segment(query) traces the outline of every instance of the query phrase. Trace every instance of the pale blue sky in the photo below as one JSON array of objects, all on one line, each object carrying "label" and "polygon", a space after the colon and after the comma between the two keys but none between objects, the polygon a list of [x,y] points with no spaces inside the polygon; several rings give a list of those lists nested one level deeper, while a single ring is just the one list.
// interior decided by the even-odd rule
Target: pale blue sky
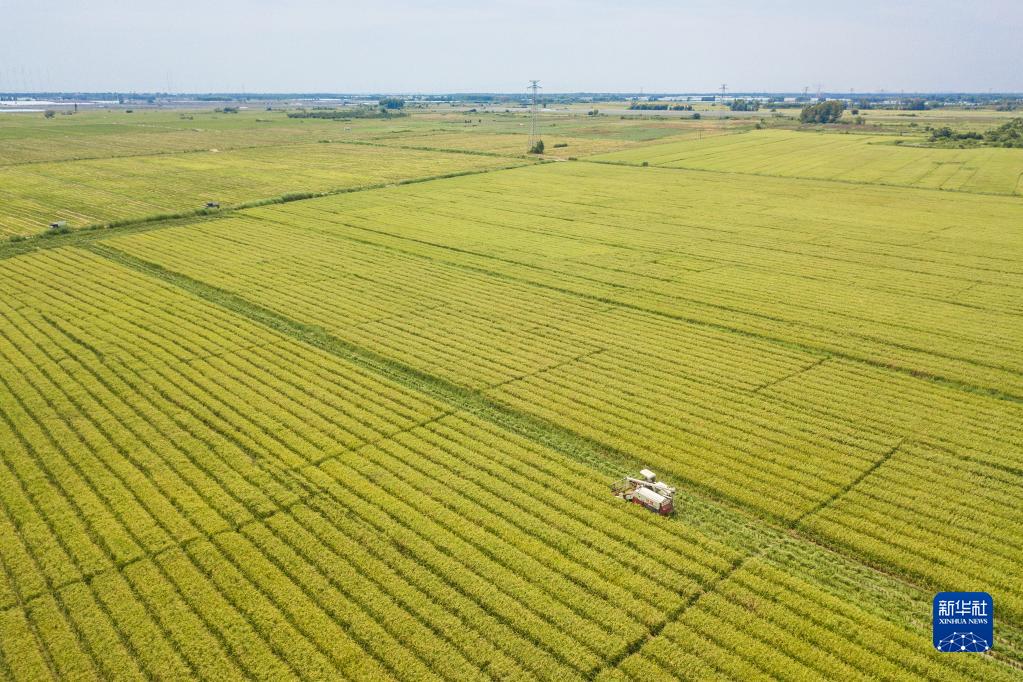
[{"label": "pale blue sky", "polygon": [[631,3],[596,0],[493,2],[463,0],[339,2],[324,0],[0,0],[0,90],[96,90],[425,92],[446,91],[522,91],[527,78],[540,78],[548,91],[709,91],[726,82],[731,90],[793,91],[820,83],[827,90],[1023,91],[1023,0],[793,1],[637,0]]}]

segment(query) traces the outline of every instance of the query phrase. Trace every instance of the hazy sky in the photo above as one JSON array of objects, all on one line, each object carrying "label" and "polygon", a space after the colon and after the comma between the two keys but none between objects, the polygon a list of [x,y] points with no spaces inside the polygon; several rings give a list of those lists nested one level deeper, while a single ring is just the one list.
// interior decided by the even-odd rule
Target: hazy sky
[{"label": "hazy sky", "polygon": [[522,91],[528,78],[539,78],[547,91],[709,91],[727,82],[730,90],[793,91],[822,84],[825,90],[1023,91],[1023,0],[793,0],[725,0],[608,2],[601,0],[491,2],[476,0],[330,2],[326,0],[0,0],[0,90],[341,91],[345,92]]}]

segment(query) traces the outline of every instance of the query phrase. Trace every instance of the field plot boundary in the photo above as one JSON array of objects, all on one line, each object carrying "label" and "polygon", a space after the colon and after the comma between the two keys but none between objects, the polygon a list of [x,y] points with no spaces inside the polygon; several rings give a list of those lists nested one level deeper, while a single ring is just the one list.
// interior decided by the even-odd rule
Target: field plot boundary
[{"label": "field plot boundary", "polygon": [[[412,145],[391,145],[370,140],[357,140],[331,139],[323,142],[306,142],[282,141],[265,144],[252,144],[228,147],[222,151],[231,152],[258,149],[272,149],[286,147],[316,147],[326,144],[342,144],[372,146],[384,148],[426,151],[486,156],[502,158],[511,158],[508,154],[479,150],[425,147]],[[146,151],[130,153],[122,153],[106,156],[87,156],[56,160],[47,159],[22,161],[0,164],[0,168],[19,167],[34,165],[131,158],[150,157],[179,156],[210,152],[209,148],[206,146],[189,149],[160,151]],[[522,158],[528,158],[526,154],[521,154]]]},{"label": "field plot boundary", "polygon": [[[535,443],[548,447],[602,473],[614,476],[643,464],[629,454],[541,418],[526,414],[490,398],[481,391],[461,387],[445,379],[380,355],[357,344],[340,339],[317,325],[302,323],[230,292],[100,243],[93,242],[82,247],[118,264],[183,289],[195,296],[289,337],[321,349],[407,387],[421,392],[428,398],[441,400],[454,406],[453,412],[464,412],[474,415]],[[834,556],[919,592],[926,592],[930,586],[911,575],[903,574],[840,545],[835,545],[804,531],[800,523],[809,513],[793,521],[779,520],[692,482],[690,490],[684,491],[680,499],[688,497],[726,512],[729,518],[725,523],[755,524],[762,538],[753,546],[746,545],[737,565],[726,573],[734,573],[750,556],[761,555],[770,544],[786,537]],[[714,591],[709,585],[676,610],[660,627],[666,627],[702,595]],[[1018,632],[1016,624],[1004,622],[1005,638],[1023,642],[1023,633]],[[1006,664],[1018,667],[1023,665],[1013,654],[999,658]],[[847,493],[868,476],[862,475],[835,498]],[[867,469],[867,474],[876,470],[886,458]],[[646,635],[638,640],[638,647],[651,638]]]},{"label": "field plot boundary", "polygon": [[305,342],[420,391],[431,397],[441,399],[475,415],[586,463],[605,473],[617,475],[634,468],[637,462],[626,453],[538,418],[515,411],[484,395],[482,391],[469,389],[336,337],[321,327],[299,322],[235,294],[141,259],[105,244],[93,242],[82,246],[88,250],[133,270],[149,275],[185,290],[196,296],[288,336]]},{"label": "field plot boundary", "polygon": [[[351,187],[344,187],[318,192],[289,193],[273,197],[267,197],[211,210],[203,208],[186,211],[152,214],[136,218],[107,222],[94,223],[59,233],[37,233],[18,241],[0,243],[0,260],[40,249],[58,248],[132,232],[162,228],[183,223],[191,223],[202,220],[214,220],[227,217],[236,212],[258,207],[365,191],[377,190],[395,186],[407,185],[520,168],[530,164],[529,160],[524,160],[498,167],[457,171],[437,175],[418,177]],[[552,163],[549,161],[534,161],[533,164]]]},{"label": "field plot boundary", "polygon": [[781,179],[836,183],[855,186],[882,187],[904,189],[942,193],[955,193],[1006,198],[1023,198],[1023,173],[1019,175],[1020,189],[1013,193],[985,192],[985,191],[919,186],[886,182],[853,180],[838,178],[826,178],[811,176],[789,176],[778,174],[748,171],[710,169],[693,166],[670,165],[644,166],[642,162],[635,162],[599,159],[592,157],[578,157],[576,162],[637,168],[645,168],[649,167],[664,170],[707,173],[718,175],[738,175]]},{"label": "field plot boundary", "polygon": [[[307,142],[271,147],[247,147],[235,150],[196,152],[35,164],[30,171],[0,167],[4,211],[0,215],[0,234],[18,241],[71,231],[123,225],[143,221],[195,216],[407,183],[454,177],[467,173],[502,170],[544,161],[517,155],[497,155],[358,144],[337,140],[328,144]],[[66,224],[55,232],[46,226],[62,222]]]},{"label": "field plot boundary", "polygon": [[[829,180],[668,166],[664,169],[717,173],[712,177],[568,165],[512,154],[394,145],[370,140],[324,142],[501,158],[415,165],[410,178],[226,204],[224,210],[140,216],[0,245],[0,267],[11,292],[0,300],[0,409],[0,475],[0,599],[0,676],[191,676],[456,678],[559,677],[621,682],[639,677],[1013,679],[1023,672],[1023,608],[1018,589],[1020,437],[1023,371],[995,313],[1021,320],[1004,327],[1023,334],[1022,281],[1006,236],[1023,213],[1005,194],[911,197],[912,185],[836,180],[875,190],[812,185]],[[997,649],[975,656],[942,656],[930,644],[931,596],[960,585],[1002,596]],[[677,487],[675,518],[661,518],[609,496],[610,480],[648,465]],[[870,299],[882,314],[927,293],[991,315],[934,305],[890,323],[840,300],[850,283],[873,285],[875,274],[894,293]],[[862,219],[819,223],[841,234],[821,242],[786,208],[813,194],[819,207],[847,194],[861,198]],[[924,218],[875,239],[867,229],[889,226],[901,193],[959,230],[930,249],[916,249]],[[745,260],[801,265],[821,254],[821,273],[771,277]],[[791,192],[742,203],[740,187],[790,182]],[[693,238],[708,205],[731,214],[735,227],[711,223]],[[544,182],[574,179],[569,196],[542,203]],[[729,187],[717,203],[677,189]],[[884,243],[875,265],[848,255]],[[738,273],[747,277],[733,288],[713,284]],[[285,207],[274,204],[353,193]],[[638,183],[625,202],[625,175]]]},{"label": "field plot boundary", "polygon": [[[458,261],[440,259],[446,265],[476,272],[504,280],[517,282],[600,303],[638,311],[643,313],[761,340],[784,347],[826,357],[843,359],[898,373],[964,391],[1015,403],[1023,403],[1023,397],[997,388],[972,383],[933,373],[878,361],[841,350],[821,347],[777,337],[752,330],[746,330],[715,322],[660,310],[606,296],[596,295]],[[487,260],[499,261],[525,268],[563,276],[564,272],[557,269],[495,256],[490,254],[361,226],[343,223],[346,227],[386,237]],[[431,256],[370,240],[360,240],[348,236],[344,238],[423,259],[434,260]],[[675,296],[676,299],[713,307],[730,312],[737,312],[773,321],[784,321],[770,316],[699,301],[693,301]],[[884,340],[887,345],[899,346],[891,341]]]},{"label": "field plot boundary", "polygon": [[888,461],[907,443],[909,437],[904,437],[867,468],[860,473],[855,479],[812,508],[806,511],[793,521],[793,527],[801,527],[805,520],[819,513],[833,504],[856,487]]},{"label": "field plot boundary", "polygon": [[[658,144],[580,157],[581,161],[638,167],[642,166],[788,179],[821,180],[857,185],[900,187],[991,196],[1023,197],[1023,186],[1011,177],[1020,165],[1009,160],[1023,158],[1010,149],[994,147],[951,148],[927,145],[920,135],[905,137],[900,134],[851,130],[829,132],[812,129],[747,129],[734,131],[729,142],[705,145],[699,139],[660,140]],[[890,167],[880,164],[876,149],[891,148],[894,155],[903,157],[899,165]],[[973,183],[978,177],[989,186]],[[858,153],[865,153],[867,158],[858,158]],[[651,158],[641,158],[646,152]]]},{"label": "field plot boundary", "polygon": [[749,561],[762,556],[781,542],[781,538],[767,538],[761,546],[736,558],[727,570],[719,574],[716,578],[701,589],[697,590],[688,598],[667,614],[664,620],[648,630],[645,634],[632,642],[621,652],[608,661],[601,667],[590,672],[589,679],[597,679],[602,674],[619,668],[623,662],[631,656],[641,651],[646,644],[655,639],[671,624],[681,619],[689,609],[696,605],[700,599],[709,594],[715,593],[719,586],[740,570]]}]

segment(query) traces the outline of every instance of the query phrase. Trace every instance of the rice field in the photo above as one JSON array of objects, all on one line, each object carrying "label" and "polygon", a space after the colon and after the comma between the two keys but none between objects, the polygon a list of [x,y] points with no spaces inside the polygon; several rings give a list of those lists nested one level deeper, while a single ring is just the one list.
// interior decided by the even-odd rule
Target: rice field
[{"label": "rice field", "polygon": [[[894,190],[833,186],[825,197],[812,183],[786,185],[785,214],[762,226],[768,203],[758,198],[755,217],[716,204],[765,182],[751,177],[745,187],[704,174],[573,164],[515,171],[256,209],[225,221],[142,233],[106,241],[117,250],[240,295],[335,335],[612,447],[721,497],[844,545],[866,548],[894,515],[881,504],[868,524],[847,489],[868,491],[899,465],[966,489],[979,478],[1016,506],[1015,476],[987,478],[979,470],[1021,466],[1019,342],[1023,337],[1017,310],[1002,308],[1001,296],[957,306],[957,293],[980,278],[1004,294],[1019,288],[1022,276],[998,262],[1007,249],[1019,248],[1009,228],[1023,213],[1023,206],[1011,199],[974,198],[989,210],[988,229],[1008,236],[988,243],[972,229],[973,243],[954,232],[969,209],[959,198],[916,191],[899,230],[841,246],[829,241],[833,226],[820,223],[817,202],[842,215],[842,201],[858,206],[861,229],[869,229],[871,194],[890,220]],[[938,585],[952,576],[935,557],[934,539],[919,536],[902,547],[870,548],[875,560]],[[953,542],[985,527],[991,550],[1012,558],[1023,540],[1020,523],[957,508],[971,523],[942,533]],[[976,577],[1004,583],[1003,609],[1023,614],[1018,564],[995,562],[985,553]],[[956,473],[935,456],[943,451],[969,458],[972,468]],[[571,205],[580,198],[614,207],[586,217]],[[917,507],[900,498],[912,520],[933,505],[922,495]],[[955,244],[960,267],[935,275]],[[624,226],[615,217],[642,210],[643,226]],[[938,227],[924,219],[931,212],[950,224]],[[890,323],[891,310],[901,310],[899,325]],[[201,257],[187,251],[184,245],[200,245]]]},{"label": "rice field", "polygon": [[244,112],[237,114],[219,114],[208,111],[173,111],[141,110],[128,114],[122,111],[87,111],[46,119],[36,114],[13,113],[0,117],[0,166],[102,158],[201,151],[213,148],[224,150],[249,147],[313,142],[339,127],[331,122],[301,122],[287,118],[283,112]]},{"label": "rice field", "polygon": [[[281,111],[235,113],[145,111],[135,113],[91,111],[47,120],[36,114],[12,114],[0,119],[0,238],[32,236],[45,232],[49,224],[64,221],[69,229],[197,214],[209,201],[230,207],[465,172],[474,172],[525,163],[524,117],[497,113],[425,112],[394,119],[319,120],[289,118]],[[681,137],[728,133],[728,129],[717,123],[625,121],[594,122],[579,116],[558,118],[544,124],[549,140],[546,158],[555,159],[588,156],[640,145],[664,136]]]},{"label": "rice field", "polygon": [[360,187],[505,166],[513,160],[485,156],[327,143],[315,143],[222,151],[215,149],[199,152],[126,157],[0,167],[0,235],[28,235],[44,231],[52,221],[66,221],[70,229],[112,222],[137,220],[178,213],[194,213],[211,201],[220,203],[222,207],[267,200],[297,193],[326,193]]},{"label": "rice field", "polygon": [[[25,183],[35,169],[58,190],[0,188],[16,198],[34,194],[41,211],[69,205],[71,180],[92,168],[80,211],[92,222],[127,220],[118,226],[0,245],[0,679],[580,679],[874,679],[1013,680],[1023,668],[1023,487],[1023,340],[1022,200],[1013,196],[763,174],[690,170],[666,162],[684,146],[744,144],[754,133],[655,144],[636,128],[613,143],[644,146],[652,167],[578,161],[536,164],[501,156],[507,121],[493,117],[493,130],[364,130],[359,140],[7,166],[0,171]],[[939,590],[991,592],[997,611],[996,649],[987,654],[941,654],[930,643],[931,597]],[[612,497],[610,483],[644,466],[679,488],[675,517],[663,518]],[[195,190],[235,205],[289,191],[326,196],[234,209],[199,219],[139,220],[182,204]],[[600,123],[582,119],[564,127],[598,147],[613,144]],[[114,192],[138,194],[138,213],[108,214]],[[893,155],[922,150],[871,145]]]},{"label": "rice field", "polygon": [[923,139],[888,135],[817,133],[782,130],[759,130],[731,136],[681,141],[599,155],[596,159],[614,162],[737,173],[748,173],[773,176],[838,180],[854,183],[881,184],[958,191],[1013,195],[1023,195],[1023,158],[1017,150],[996,148],[960,149],[944,149],[919,146]]}]

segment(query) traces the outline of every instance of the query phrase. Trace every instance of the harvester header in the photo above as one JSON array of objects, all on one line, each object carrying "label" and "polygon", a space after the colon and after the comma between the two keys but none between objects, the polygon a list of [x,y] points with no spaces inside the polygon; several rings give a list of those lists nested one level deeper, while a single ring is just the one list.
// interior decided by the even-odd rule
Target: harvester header
[{"label": "harvester header", "polygon": [[612,494],[628,502],[635,503],[663,516],[671,516],[674,511],[673,499],[676,492],[675,488],[657,480],[655,473],[648,469],[641,469],[639,478],[627,476],[612,485],[611,490]]}]

